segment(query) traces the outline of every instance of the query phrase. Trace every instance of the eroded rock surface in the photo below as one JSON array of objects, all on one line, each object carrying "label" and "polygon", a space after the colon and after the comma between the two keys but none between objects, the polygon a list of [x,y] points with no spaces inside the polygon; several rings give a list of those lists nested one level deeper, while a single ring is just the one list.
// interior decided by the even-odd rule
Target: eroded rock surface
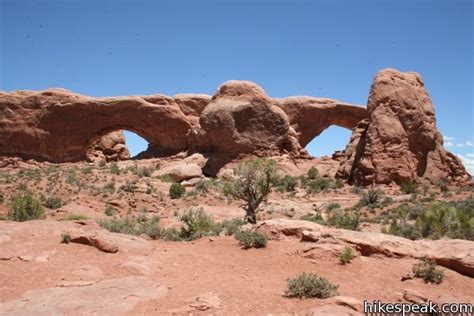
[{"label": "eroded rock surface", "polygon": [[268,235],[277,238],[282,235],[289,236],[297,236],[303,241],[319,243],[321,244],[330,243],[333,248],[335,243],[355,246],[353,247],[364,256],[376,254],[392,257],[428,258],[436,261],[437,264],[451,269],[468,276],[474,277],[474,246],[472,242],[467,240],[449,239],[444,239],[432,241],[422,240],[414,241],[400,237],[386,234],[370,232],[364,232],[333,228],[302,220],[272,219],[263,222],[259,224],[258,229],[264,232]]},{"label": "eroded rock surface", "polygon": [[349,144],[346,149],[346,156],[337,175],[357,184],[386,183],[394,182],[398,183],[418,181],[424,179],[433,183],[440,180],[446,180],[454,182],[466,181],[470,178],[459,159],[444,149],[442,136],[437,129],[433,105],[420,75],[416,73],[403,73],[393,69],[386,69],[379,72],[374,79],[370,92],[368,103],[369,121],[359,124],[354,130]]},{"label": "eroded rock surface", "polygon": [[130,154],[126,146],[125,139],[123,134],[121,130],[115,131],[105,135],[95,141],[87,152],[86,154],[87,160],[92,162],[99,161],[111,161],[126,160],[130,158]]}]

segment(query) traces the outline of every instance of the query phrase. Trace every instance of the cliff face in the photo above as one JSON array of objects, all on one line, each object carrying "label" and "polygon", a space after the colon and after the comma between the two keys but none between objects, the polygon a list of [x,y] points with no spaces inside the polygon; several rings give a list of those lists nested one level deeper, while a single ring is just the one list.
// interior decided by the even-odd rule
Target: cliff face
[{"label": "cliff face", "polygon": [[52,89],[40,92],[20,91],[0,94],[0,154],[56,162],[102,159],[106,160],[127,159],[129,155],[121,135],[109,133],[121,130],[131,130],[149,141],[149,148],[140,157],[168,156],[183,152],[199,152],[208,156],[215,172],[222,165],[241,154],[270,155],[286,153],[293,157],[306,157],[305,146],[329,126],[336,125],[353,130],[353,134],[342,158],[338,176],[354,183],[364,184],[414,181],[420,179],[462,181],[470,178],[459,160],[443,148],[442,138],[436,127],[433,106],[420,76],[414,73],[403,73],[388,68],[378,73],[372,84],[367,108],[344,103],[331,99],[307,97],[270,98],[261,87],[249,81],[229,81],[220,86],[214,96],[194,94],[182,94],[171,97],[161,95],[97,98],[84,96],[60,89]]}]

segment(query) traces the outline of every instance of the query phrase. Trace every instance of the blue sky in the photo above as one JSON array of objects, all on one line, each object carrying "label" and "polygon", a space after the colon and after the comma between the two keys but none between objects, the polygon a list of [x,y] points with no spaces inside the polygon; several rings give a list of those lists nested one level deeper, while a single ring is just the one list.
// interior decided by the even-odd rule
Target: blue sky
[{"label": "blue sky", "polygon": [[[220,83],[232,79],[251,80],[261,85],[270,96],[306,95],[335,98],[347,102],[365,105],[373,76],[382,68],[391,67],[404,71],[417,71],[422,75],[435,107],[439,129],[447,137],[446,146],[461,157],[473,173],[474,167],[473,58],[473,2],[469,0],[403,0],[399,1],[377,0],[271,1],[267,0],[239,1],[91,1],[46,1],[0,0],[0,89],[7,91],[22,89],[38,90],[50,87],[62,87],[86,95],[101,96],[163,93],[169,95],[190,92],[213,94]],[[350,131],[332,126],[307,146],[313,155],[321,156],[345,147],[350,135]],[[133,153],[139,152],[141,143],[127,133],[127,143]]]}]

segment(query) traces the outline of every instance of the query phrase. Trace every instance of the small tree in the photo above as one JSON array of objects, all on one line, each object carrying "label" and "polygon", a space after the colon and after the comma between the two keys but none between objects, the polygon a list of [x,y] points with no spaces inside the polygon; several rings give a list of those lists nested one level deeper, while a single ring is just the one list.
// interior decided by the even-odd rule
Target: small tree
[{"label": "small tree", "polygon": [[224,193],[245,202],[244,209],[246,213],[245,219],[250,223],[256,224],[256,214],[260,205],[271,191],[272,185],[276,182],[275,161],[267,159],[259,158],[247,161],[241,164],[234,170],[234,174],[237,176],[236,179],[228,181],[224,184]]}]

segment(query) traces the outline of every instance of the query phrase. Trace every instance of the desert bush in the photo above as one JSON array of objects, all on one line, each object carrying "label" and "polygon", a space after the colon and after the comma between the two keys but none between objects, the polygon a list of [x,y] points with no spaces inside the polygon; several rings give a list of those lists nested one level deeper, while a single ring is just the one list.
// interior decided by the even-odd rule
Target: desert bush
[{"label": "desert bush", "polygon": [[109,170],[111,174],[119,175],[121,171],[117,163],[116,162],[112,162],[109,167]]},{"label": "desert bush", "polygon": [[366,207],[374,208],[378,206],[384,195],[384,193],[382,190],[371,187],[366,191],[362,191],[361,196],[361,198],[359,202],[362,206],[368,206]]},{"label": "desert bush", "polygon": [[1,205],[4,201],[4,196],[3,192],[0,192],[0,203]]},{"label": "desert bush", "polygon": [[343,250],[340,256],[340,263],[343,265],[350,263],[354,257],[352,248],[348,246],[346,246]]},{"label": "desert bush", "polygon": [[288,288],[284,294],[289,297],[308,298],[318,298],[323,299],[338,295],[338,286],[333,284],[325,278],[313,273],[305,273],[305,272],[294,278],[290,278],[287,280]]},{"label": "desert bush", "polygon": [[71,239],[71,235],[67,232],[63,232],[61,235],[61,243],[65,243],[66,244],[70,243]]},{"label": "desert bush", "polygon": [[238,231],[239,233],[241,226],[245,225],[245,221],[239,218],[233,218],[235,219],[228,220],[224,220],[221,224],[222,230],[224,231],[225,235],[230,236],[235,235]]},{"label": "desert bush", "polygon": [[223,187],[224,193],[228,196],[242,200],[245,204],[244,207],[246,214],[246,219],[249,223],[256,224],[257,219],[256,215],[262,202],[266,200],[267,195],[271,192],[271,188],[274,184],[276,180],[275,165],[275,161],[267,159],[258,158],[244,162],[234,169],[235,179],[226,181]]},{"label": "desert bush", "polygon": [[182,197],[186,191],[185,187],[179,183],[172,183],[169,189],[169,194],[171,199],[177,199]]},{"label": "desert bush", "polygon": [[319,172],[317,168],[313,166],[308,170],[307,175],[307,177],[312,180],[317,179],[319,176]]},{"label": "desert bush", "polygon": [[127,180],[124,185],[121,185],[120,188],[123,191],[133,193],[137,190],[136,182],[134,181],[129,181]]},{"label": "desert bush", "polygon": [[326,210],[329,211],[331,211],[336,210],[341,208],[341,205],[337,203],[332,202],[334,203],[330,203],[326,206]]},{"label": "desert bush", "polygon": [[386,229],[381,232],[385,232],[394,235],[403,237],[409,239],[414,240],[422,238],[422,235],[419,229],[415,225],[407,223],[402,222],[400,223],[393,219],[387,231]]},{"label": "desert bush", "polygon": [[103,186],[102,191],[102,193],[110,193],[110,194],[115,192],[115,183],[116,182],[112,181],[107,183]]},{"label": "desert bush", "polygon": [[318,213],[310,214],[306,214],[304,215],[299,219],[313,222],[320,224],[324,224],[325,222],[320,212],[316,212]]},{"label": "desert bush", "polygon": [[137,173],[138,176],[141,177],[150,177],[153,172],[153,168],[149,167],[144,167],[142,168],[138,168]]},{"label": "desert bush", "polygon": [[252,231],[240,231],[235,234],[235,238],[239,241],[239,245],[244,249],[255,248],[262,248],[266,247],[267,243],[267,239],[266,236],[256,231],[250,230]]},{"label": "desert bush", "polygon": [[181,237],[188,240],[193,240],[199,238],[203,236],[215,236],[219,234],[222,230],[221,226],[217,223],[208,215],[204,213],[202,208],[196,209],[189,209],[186,213],[182,215],[180,219],[185,225],[181,228]]},{"label": "desert bush", "polygon": [[444,275],[443,271],[439,270],[435,262],[427,259],[423,259],[421,263],[415,264],[412,268],[415,277],[421,278],[427,283],[431,283],[440,284],[443,280]]},{"label": "desert bush", "polygon": [[474,199],[470,199],[462,202],[444,202],[432,203],[429,208],[416,219],[416,225],[420,228],[422,236],[437,239],[446,236],[452,238],[459,238],[463,239],[474,240]]},{"label": "desert bush", "polygon": [[359,230],[359,216],[357,212],[357,214],[353,216],[346,214],[341,214],[341,212],[335,212],[328,218],[327,223],[332,226],[339,228],[351,230]]},{"label": "desert bush", "polygon": [[343,188],[344,186],[344,181],[341,179],[336,179],[336,181],[334,183],[334,187],[337,188]]},{"label": "desert bush", "polygon": [[54,209],[60,208],[62,205],[62,200],[58,197],[50,196],[45,200],[44,204],[47,208]]},{"label": "desert bush", "polygon": [[87,174],[92,174],[93,169],[92,166],[86,166],[81,169],[81,173],[86,175]]},{"label": "desert bush", "polygon": [[107,206],[104,212],[106,216],[113,216],[116,212],[115,208],[110,205],[107,205]]},{"label": "desert bush", "polygon": [[297,186],[297,180],[295,177],[288,175],[284,175],[284,176],[279,178],[277,181],[276,186],[276,190],[279,192],[290,192],[295,190]]},{"label": "desert bush", "polygon": [[474,199],[470,198],[464,201],[448,202],[435,202],[425,205],[418,203],[411,205],[405,203],[396,208],[391,210],[392,217],[390,227],[386,232],[414,240],[416,239],[425,238],[437,239],[443,237],[474,240]]},{"label": "desert bush", "polygon": [[308,194],[312,194],[322,192],[320,191],[325,191],[331,188],[332,184],[330,179],[322,177],[318,177],[318,178],[311,180],[306,183],[306,190]]},{"label": "desert bush", "polygon": [[125,217],[121,218],[119,217],[115,217],[107,219],[103,219],[98,222],[101,227],[115,233],[120,233],[132,235],[142,235],[148,230],[150,225],[155,225],[158,220],[155,216],[150,219],[144,216],[139,216],[137,217]]},{"label": "desert bush", "polygon": [[384,198],[381,203],[381,206],[384,207],[388,206],[394,203],[394,202],[393,198],[392,198],[388,196],[384,197]]},{"label": "desert bush", "polygon": [[76,220],[86,220],[87,218],[87,216],[82,214],[70,214],[64,219],[67,220],[73,221]]},{"label": "desert bush", "polygon": [[404,182],[400,184],[400,189],[403,193],[408,194],[417,193],[418,191],[417,184],[413,182]]},{"label": "desert bush", "polygon": [[25,191],[14,195],[10,198],[8,206],[9,208],[8,215],[8,219],[15,221],[24,221],[43,218],[44,216],[44,211],[40,201],[33,196],[29,191]]}]

